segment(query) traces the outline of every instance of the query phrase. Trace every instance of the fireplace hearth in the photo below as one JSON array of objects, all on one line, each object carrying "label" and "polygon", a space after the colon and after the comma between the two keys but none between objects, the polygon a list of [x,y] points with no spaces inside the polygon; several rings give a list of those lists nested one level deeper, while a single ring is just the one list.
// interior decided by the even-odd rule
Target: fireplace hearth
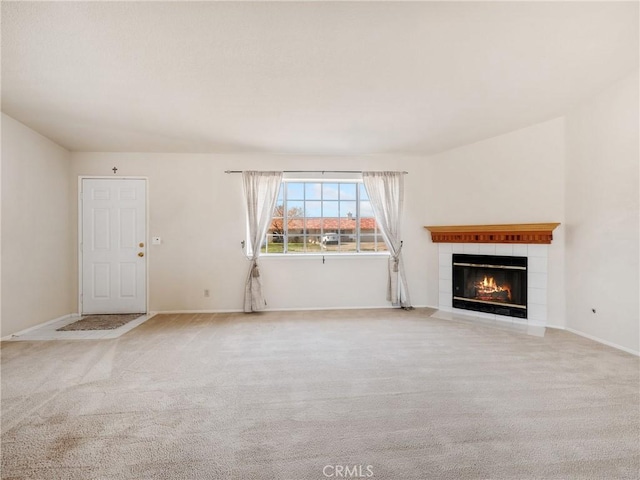
[{"label": "fireplace hearth", "polygon": [[527,318],[527,257],[484,255],[452,254],[453,284],[452,305],[455,308],[513,317],[520,318]]}]

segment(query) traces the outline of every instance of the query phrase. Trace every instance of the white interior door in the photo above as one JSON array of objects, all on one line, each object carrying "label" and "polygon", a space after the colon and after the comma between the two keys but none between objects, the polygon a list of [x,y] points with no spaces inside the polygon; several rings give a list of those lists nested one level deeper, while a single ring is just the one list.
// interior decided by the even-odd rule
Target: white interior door
[{"label": "white interior door", "polygon": [[82,216],[81,259],[82,269],[81,314],[133,313],[146,313],[146,179],[82,179],[81,200]]}]

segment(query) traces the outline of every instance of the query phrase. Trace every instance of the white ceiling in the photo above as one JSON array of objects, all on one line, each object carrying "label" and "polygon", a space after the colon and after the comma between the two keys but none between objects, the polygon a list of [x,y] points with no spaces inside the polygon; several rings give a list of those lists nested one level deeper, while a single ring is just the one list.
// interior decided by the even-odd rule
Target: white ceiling
[{"label": "white ceiling", "polygon": [[638,2],[284,2],[2,2],[2,110],[68,149],[78,151],[247,152],[341,154],[382,153],[435,153],[562,115],[572,105],[639,67]]}]

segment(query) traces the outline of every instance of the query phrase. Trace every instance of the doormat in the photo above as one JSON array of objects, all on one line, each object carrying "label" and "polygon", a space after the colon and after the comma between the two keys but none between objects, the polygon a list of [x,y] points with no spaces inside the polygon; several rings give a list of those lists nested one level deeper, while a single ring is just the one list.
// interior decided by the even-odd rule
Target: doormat
[{"label": "doormat", "polygon": [[114,314],[92,315],[86,316],[75,322],[57,329],[56,331],[70,331],[93,330],[110,330],[115,329],[143,316],[143,314]]}]

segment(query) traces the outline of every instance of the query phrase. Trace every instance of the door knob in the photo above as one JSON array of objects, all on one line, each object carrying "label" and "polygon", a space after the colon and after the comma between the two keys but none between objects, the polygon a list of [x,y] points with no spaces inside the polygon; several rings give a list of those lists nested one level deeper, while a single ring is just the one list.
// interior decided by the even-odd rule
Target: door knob
[{"label": "door knob", "polygon": [[144,255],[144,253],[143,252],[139,252],[138,255],[139,257],[143,257]]},{"label": "door knob", "polygon": [[139,247],[142,247],[140,248],[144,247],[144,243],[142,242],[140,242],[139,245]]}]

